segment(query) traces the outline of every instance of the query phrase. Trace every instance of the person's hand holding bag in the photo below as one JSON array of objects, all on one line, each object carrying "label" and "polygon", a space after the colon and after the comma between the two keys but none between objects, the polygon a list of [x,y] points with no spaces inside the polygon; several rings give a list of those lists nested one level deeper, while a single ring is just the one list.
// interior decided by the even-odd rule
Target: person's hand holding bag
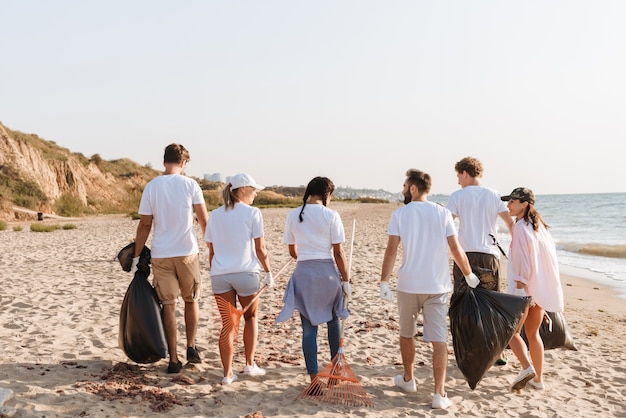
[{"label": "person's hand holding bag", "polygon": [[133,276],[137,271],[138,269],[138,264],[140,257],[138,256],[132,259],[131,267],[130,271]]},{"label": "person's hand holding bag", "polygon": [[466,283],[472,288],[476,288],[480,282],[479,278],[473,272],[468,275],[469,276],[464,276]]}]

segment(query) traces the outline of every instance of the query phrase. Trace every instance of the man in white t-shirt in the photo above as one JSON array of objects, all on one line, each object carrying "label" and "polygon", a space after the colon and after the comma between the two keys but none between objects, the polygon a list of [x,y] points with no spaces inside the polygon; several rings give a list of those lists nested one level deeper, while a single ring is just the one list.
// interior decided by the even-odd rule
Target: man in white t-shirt
[{"label": "man in white t-shirt", "polygon": [[[498,218],[502,219],[511,234],[514,219],[510,216],[506,205],[500,198],[500,193],[488,187],[482,185],[480,181],[483,171],[482,163],[477,159],[472,157],[465,157],[455,164],[458,181],[461,188],[451,194],[446,207],[450,210],[454,218],[459,218],[459,241],[466,253],[472,267],[491,270],[491,282],[482,283],[481,287],[499,291],[501,286],[499,276],[500,267],[499,260],[501,252],[497,245],[497,224]],[[456,263],[453,268],[454,284],[455,291],[462,283],[462,274]]]},{"label": "man in white t-shirt", "polygon": [[[496,291],[501,291],[500,274],[500,255],[502,250],[499,246],[497,239],[497,224],[498,218],[502,219],[511,235],[514,222],[505,203],[500,198],[500,193],[488,187],[482,185],[480,181],[483,171],[482,163],[477,159],[469,156],[458,161],[455,165],[458,181],[461,188],[451,194],[446,207],[450,210],[454,218],[459,218],[459,241],[464,250],[472,268],[476,271],[490,271],[491,273],[482,274],[480,287]],[[454,263],[453,269],[454,291],[461,286],[463,277],[458,265]],[[507,356],[503,353],[494,363],[499,366],[507,365]]]},{"label": "man in white t-shirt", "polygon": [[394,384],[407,392],[417,391],[414,373],[416,319],[421,310],[424,321],[423,334],[424,340],[432,343],[433,351],[432,356],[435,394],[432,403],[433,409],[445,409],[452,405],[444,389],[447,364],[447,317],[449,293],[452,289],[448,256],[448,249],[466,277],[467,284],[475,288],[479,281],[472,271],[464,252],[457,239],[456,231],[451,214],[445,207],[428,201],[427,197],[431,187],[431,179],[428,174],[411,168],[406,174],[403,190],[405,205],[392,213],[388,228],[388,242],[384,257],[381,275],[381,297],[393,302],[393,297],[389,288],[389,280],[392,272],[400,242],[402,242],[402,261],[398,271],[397,292],[400,332],[400,347],[404,373],[394,377]]},{"label": "man in white t-shirt", "polygon": [[188,150],[180,144],[170,144],[165,148],[164,159],[165,172],[151,181],[144,187],[138,212],[140,216],[135,242],[135,257],[132,262],[134,273],[141,252],[154,225],[154,232],[151,244],[151,260],[154,278],[153,285],[163,306],[163,325],[169,353],[168,373],[179,373],[183,363],[178,359],[177,348],[176,304],[180,293],[185,303],[184,316],[186,329],[187,349],[187,360],[191,363],[201,363],[195,342],[199,317],[198,300],[200,296],[201,284],[199,257],[199,248],[194,229],[194,213],[204,236],[208,215],[202,191],[197,182],[183,174],[187,163],[190,159]]}]

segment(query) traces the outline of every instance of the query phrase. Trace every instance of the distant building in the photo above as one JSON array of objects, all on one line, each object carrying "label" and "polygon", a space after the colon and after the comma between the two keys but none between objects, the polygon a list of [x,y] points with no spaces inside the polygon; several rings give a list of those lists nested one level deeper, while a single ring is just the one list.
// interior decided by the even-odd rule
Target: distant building
[{"label": "distant building", "polygon": [[203,179],[208,181],[215,182],[223,182],[222,175],[219,173],[214,173],[210,174],[204,174]]}]

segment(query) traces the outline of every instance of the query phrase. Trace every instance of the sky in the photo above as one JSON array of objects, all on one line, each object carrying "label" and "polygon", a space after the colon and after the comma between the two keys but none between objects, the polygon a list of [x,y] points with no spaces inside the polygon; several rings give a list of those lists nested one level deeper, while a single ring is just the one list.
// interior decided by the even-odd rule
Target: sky
[{"label": "sky", "polygon": [[178,141],[191,151],[187,174],[200,177],[216,172],[226,176],[245,171],[263,185],[300,186],[319,175],[328,177],[339,187],[366,188],[400,192],[408,168],[418,168],[433,176],[432,194],[449,194],[459,188],[453,164],[465,156],[475,156],[485,165],[482,183],[506,194],[518,186],[530,187],[537,194],[626,192],[623,170],[626,151],[626,2],[620,0],[430,1],[376,0],[162,1],[0,0],[0,121],[10,129],[34,134],[89,157],[97,153],[106,160],[126,158],[161,169],[165,145]]}]

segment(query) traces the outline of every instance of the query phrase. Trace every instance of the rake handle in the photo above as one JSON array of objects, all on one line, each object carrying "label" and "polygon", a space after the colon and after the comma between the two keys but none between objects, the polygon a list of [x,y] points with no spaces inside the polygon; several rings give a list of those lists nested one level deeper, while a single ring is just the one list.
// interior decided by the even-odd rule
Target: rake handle
[{"label": "rake handle", "polygon": [[[241,314],[243,315],[256,301],[264,291],[269,287],[266,283],[255,295],[253,299],[242,309]],[[289,265],[294,259],[290,258],[279,270],[274,277],[278,277]]]}]

